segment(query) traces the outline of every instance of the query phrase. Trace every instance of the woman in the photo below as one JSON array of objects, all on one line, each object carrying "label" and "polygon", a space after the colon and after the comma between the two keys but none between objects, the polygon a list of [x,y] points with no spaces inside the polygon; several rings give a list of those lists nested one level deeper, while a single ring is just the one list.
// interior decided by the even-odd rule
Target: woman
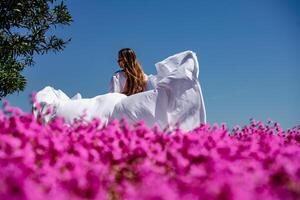
[{"label": "woman", "polygon": [[36,96],[37,102],[46,106],[54,108],[54,114],[46,119],[47,122],[56,116],[64,117],[65,121],[70,124],[85,113],[85,120],[89,121],[96,117],[106,124],[113,119],[120,119],[125,117],[129,123],[134,123],[142,120],[149,126],[158,125],[161,129],[178,127],[184,130],[190,130],[200,125],[200,123],[206,123],[206,112],[200,84],[198,80],[199,68],[197,57],[195,53],[191,51],[184,51],[173,55],[155,64],[157,74],[148,76],[144,73],[140,64],[133,50],[129,48],[124,48],[119,51],[118,58],[118,63],[121,69],[114,74],[111,80],[110,88],[110,92],[106,94],[96,96],[92,98],[81,98],[80,93],[70,98],[60,90],[56,90],[49,86],[38,92]]},{"label": "woman", "polygon": [[128,48],[122,48],[118,53],[118,63],[119,65],[122,70],[117,71],[113,77],[112,77],[110,85],[110,92],[118,92],[126,95],[129,96],[146,90],[147,82],[147,77],[144,73],[142,68],[137,58],[135,53],[132,49]]}]

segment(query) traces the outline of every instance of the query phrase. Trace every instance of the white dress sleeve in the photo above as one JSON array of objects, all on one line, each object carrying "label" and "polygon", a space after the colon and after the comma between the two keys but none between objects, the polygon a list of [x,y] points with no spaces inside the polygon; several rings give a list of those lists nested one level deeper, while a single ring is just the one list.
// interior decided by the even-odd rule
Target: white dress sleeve
[{"label": "white dress sleeve", "polygon": [[118,85],[118,80],[114,74],[111,78],[111,79],[109,87],[109,92],[113,93],[116,92],[120,92],[120,88],[118,87],[119,83]]},{"label": "white dress sleeve", "polygon": [[117,72],[113,75],[111,79],[109,88],[109,92],[114,93],[122,93],[123,89],[125,85],[126,81],[125,73],[122,71],[118,71],[120,72]]}]

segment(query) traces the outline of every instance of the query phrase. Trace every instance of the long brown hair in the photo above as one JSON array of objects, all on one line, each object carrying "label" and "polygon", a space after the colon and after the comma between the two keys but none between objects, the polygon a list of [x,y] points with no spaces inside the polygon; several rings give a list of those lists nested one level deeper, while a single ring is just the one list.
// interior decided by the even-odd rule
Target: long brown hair
[{"label": "long brown hair", "polygon": [[146,86],[146,82],[143,70],[141,65],[137,59],[135,53],[132,49],[128,48],[124,48],[119,51],[118,56],[119,56],[118,61],[122,61],[123,63],[123,71],[124,71],[127,78],[125,86],[123,93],[124,94],[128,96],[144,91]]}]

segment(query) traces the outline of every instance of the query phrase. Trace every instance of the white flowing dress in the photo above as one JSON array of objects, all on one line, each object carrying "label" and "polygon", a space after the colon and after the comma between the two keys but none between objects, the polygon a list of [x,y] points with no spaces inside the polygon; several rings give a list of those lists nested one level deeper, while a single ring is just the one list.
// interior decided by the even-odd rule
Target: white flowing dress
[{"label": "white flowing dress", "polygon": [[[54,111],[51,116],[45,116],[45,121],[49,121],[56,116],[64,117],[66,123],[70,124],[84,114],[84,120],[89,121],[96,117],[101,119],[104,124],[106,124],[113,119],[120,119],[125,117],[129,123],[134,123],[142,120],[149,126],[158,125],[161,129],[178,127],[186,131],[190,130],[200,125],[200,123],[206,123],[206,113],[205,106],[200,84],[198,78],[199,70],[199,66],[196,54],[192,51],[188,50],[173,55],[155,64],[157,75],[146,75],[147,81],[147,87],[146,91],[129,96],[122,94],[126,79],[124,72],[120,71],[114,74],[111,80],[109,92],[105,94],[96,96],[92,98],[82,98],[80,93],[70,98],[62,91],[48,86],[36,93],[36,101],[41,104],[43,108],[52,107]],[[38,111],[34,109],[35,116],[40,112],[45,112],[45,109]]]}]

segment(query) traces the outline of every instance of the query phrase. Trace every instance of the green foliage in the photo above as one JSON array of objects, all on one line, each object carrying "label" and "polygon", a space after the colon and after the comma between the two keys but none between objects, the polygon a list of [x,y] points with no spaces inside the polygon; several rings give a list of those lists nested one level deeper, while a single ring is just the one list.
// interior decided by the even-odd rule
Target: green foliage
[{"label": "green foliage", "polygon": [[65,40],[54,35],[52,30],[61,25],[61,26],[70,25],[72,18],[64,1],[52,0],[0,0],[0,99],[15,92],[24,90],[26,83],[26,79],[21,74],[22,70],[26,67],[34,64],[33,56],[36,54],[45,54],[50,51],[57,52],[63,50],[70,39]]}]

